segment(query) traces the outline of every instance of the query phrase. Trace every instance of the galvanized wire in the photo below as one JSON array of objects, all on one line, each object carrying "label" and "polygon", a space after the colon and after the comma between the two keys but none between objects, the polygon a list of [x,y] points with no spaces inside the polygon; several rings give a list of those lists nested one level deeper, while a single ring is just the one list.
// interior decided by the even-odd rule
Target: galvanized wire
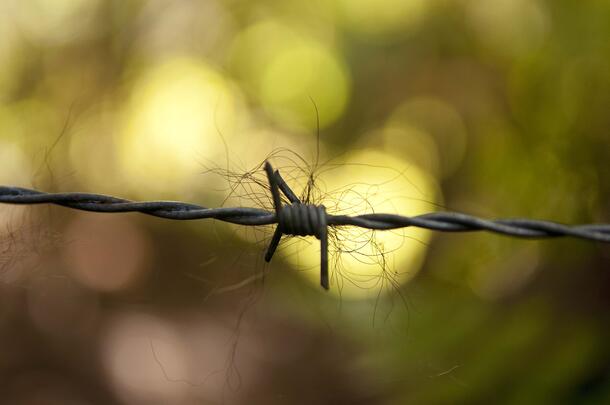
[{"label": "galvanized wire", "polygon": [[[316,206],[302,203],[276,170],[267,162],[265,168],[268,177],[275,208],[275,212],[257,208],[239,207],[209,208],[194,204],[175,201],[158,201],[136,202],[106,195],[87,193],[49,193],[18,187],[0,186],[0,203],[15,204],[44,204],[49,203],[83,211],[108,213],[137,212],[163,218],[177,220],[213,219],[248,226],[278,224],[266,256],[267,261],[270,260],[283,234],[306,236],[310,235],[320,239],[322,244],[321,273],[321,284],[328,289],[327,256],[327,227],[354,226],[375,230],[387,230],[408,227],[416,227],[447,232],[488,231],[509,236],[523,238],[550,238],[566,236],[592,241],[610,243],[610,224],[567,225],[549,221],[518,218],[489,220],[457,212],[435,212],[414,216],[377,213],[352,216],[327,214],[323,206]],[[281,205],[280,190],[291,203],[288,205]]]}]

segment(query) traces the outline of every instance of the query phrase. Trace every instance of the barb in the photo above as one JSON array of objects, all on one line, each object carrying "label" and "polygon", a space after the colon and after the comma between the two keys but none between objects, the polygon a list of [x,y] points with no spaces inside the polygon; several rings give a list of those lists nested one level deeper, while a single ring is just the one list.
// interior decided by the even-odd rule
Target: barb
[{"label": "barb", "polygon": [[[456,212],[437,212],[414,216],[406,216],[378,213],[353,216],[327,214],[325,207],[302,203],[281,176],[279,171],[273,169],[270,163],[266,161],[265,170],[269,181],[275,212],[270,212],[262,209],[242,207],[226,208],[208,208],[194,204],[174,201],[159,201],[137,202],[110,196],[87,193],[47,193],[25,188],[0,186],[0,203],[15,204],[44,204],[49,203],[83,211],[110,213],[129,212],[137,212],[163,218],[177,220],[213,219],[248,226],[278,224],[265,256],[265,261],[270,261],[281,240],[282,235],[313,236],[321,241],[321,284],[325,289],[329,289],[328,266],[328,227],[355,226],[375,230],[387,230],[408,227],[417,227],[447,232],[487,231],[520,238],[549,238],[567,236],[598,242],[610,243],[610,224],[593,224],[570,226],[554,222],[519,218],[509,219],[488,220]],[[286,196],[290,204],[282,206],[280,191]]]}]

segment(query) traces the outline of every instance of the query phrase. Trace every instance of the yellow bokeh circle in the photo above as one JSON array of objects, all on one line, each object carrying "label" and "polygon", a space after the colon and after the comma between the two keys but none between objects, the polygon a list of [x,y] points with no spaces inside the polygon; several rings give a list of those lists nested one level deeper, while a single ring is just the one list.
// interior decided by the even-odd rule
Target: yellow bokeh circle
[{"label": "yellow bokeh circle", "polygon": [[[439,198],[438,188],[431,176],[421,169],[407,161],[375,149],[365,149],[348,154],[340,164],[327,167],[318,174],[317,182],[321,189],[321,200],[314,203],[324,204],[329,214],[341,214],[354,215],[378,212],[406,215],[416,215],[435,211],[435,203]],[[376,297],[380,293],[390,292],[413,277],[421,266],[430,236],[430,231],[417,228],[406,228],[389,231],[372,231],[354,227],[337,227],[331,234],[330,264],[331,292],[346,298],[363,298]],[[311,238],[296,239],[290,242],[285,242],[277,253],[315,285],[319,284],[320,249],[317,241]]]},{"label": "yellow bokeh circle", "polygon": [[232,46],[232,68],[243,82],[245,87],[255,96],[269,115],[282,124],[290,127],[316,129],[316,113],[311,100],[316,104],[319,111],[320,126],[324,127],[336,121],[343,113],[349,99],[351,84],[347,67],[338,51],[331,46],[312,36],[281,23],[271,20],[265,20],[247,28],[238,35]]},{"label": "yellow bokeh circle", "polygon": [[159,193],[165,193],[169,190],[181,192],[193,182],[193,177],[202,171],[202,162],[218,160],[224,153],[220,131],[225,138],[235,133],[237,123],[244,118],[245,110],[241,108],[240,96],[223,76],[198,59],[179,58],[167,61],[145,73],[137,81],[132,92],[120,141],[120,160],[125,174],[139,181],[141,186]]}]

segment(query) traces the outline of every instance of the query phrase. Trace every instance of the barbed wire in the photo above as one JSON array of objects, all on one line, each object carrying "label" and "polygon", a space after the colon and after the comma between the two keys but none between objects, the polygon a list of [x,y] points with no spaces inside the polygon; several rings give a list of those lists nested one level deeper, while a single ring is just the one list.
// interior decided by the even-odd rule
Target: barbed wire
[{"label": "barbed wire", "polygon": [[[549,221],[519,218],[490,220],[455,212],[435,212],[414,216],[405,216],[393,214],[376,213],[352,216],[328,214],[324,206],[303,203],[290,188],[278,171],[273,169],[270,163],[266,161],[265,168],[269,183],[275,211],[271,212],[258,208],[236,207],[209,208],[194,204],[175,201],[156,201],[138,202],[106,195],[76,192],[70,193],[48,193],[20,187],[0,186],[0,203],[13,204],[52,204],[84,211],[106,213],[137,212],[158,217],[175,220],[214,219],[239,225],[254,226],[277,224],[276,228],[265,256],[265,261],[270,261],[283,235],[304,236],[314,236],[321,241],[321,284],[325,289],[329,289],[328,268],[328,227],[353,226],[375,230],[388,230],[407,227],[417,227],[431,230],[449,232],[488,231],[509,236],[523,238],[549,238],[567,236],[598,242],[610,243],[610,224],[589,224],[572,226]],[[290,203],[282,205],[280,190]]]}]

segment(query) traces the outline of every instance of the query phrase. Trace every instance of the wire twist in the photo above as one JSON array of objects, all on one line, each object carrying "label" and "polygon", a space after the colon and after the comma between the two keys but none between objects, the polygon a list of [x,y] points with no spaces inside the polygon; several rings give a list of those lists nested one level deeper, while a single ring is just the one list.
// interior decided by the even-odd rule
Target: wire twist
[{"label": "wire twist", "polygon": [[[277,226],[264,259],[269,262],[279,244],[282,234],[302,236],[314,236],[321,241],[321,250],[320,282],[322,287],[326,289],[329,289],[328,264],[328,238],[327,227],[328,216],[323,205],[318,206],[309,204],[303,204],[300,200],[284,181],[277,170],[275,172],[268,160],[265,164],[265,169],[270,185],[278,226]],[[290,205],[282,206],[279,191],[281,190],[291,203]]]},{"label": "wire twist", "polygon": [[[303,204],[280,175],[279,171],[273,169],[270,163],[266,161],[265,170],[269,181],[275,212],[270,212],[260,208],[237,207],[209,208],[194,204],[174,201],[159,201],[137,202],[111,196],[88,193],[46,193],[30,189],[18,187],[0,186],[0,203],[15,204],[42,204],[49,203],[83,211],[112,213],[127,212],[140,212],[148,215],[175,220],[189,220],[210,218],[241,225],[250,226],[277,224],[276,228],[265,256],[265,261],[270,261],[283,235],[313,236],[321,241],[321,284],[325,289],[329,289],[328,266],[328,226],[355,226],[375,230],[387,230],[413,226],[443,232],[487,231],[520,238],[548,238],[568,236],[596,242],[610,243],[610,224],[591,224],[571,226],[549,221],[525,219],[521,218],[489,220],[454,212],[435,212],[416,216],[376,213],[353,216],[328,214],[323,205]],[[290,204],[282,205],[280,191],[285,195]]]}]

